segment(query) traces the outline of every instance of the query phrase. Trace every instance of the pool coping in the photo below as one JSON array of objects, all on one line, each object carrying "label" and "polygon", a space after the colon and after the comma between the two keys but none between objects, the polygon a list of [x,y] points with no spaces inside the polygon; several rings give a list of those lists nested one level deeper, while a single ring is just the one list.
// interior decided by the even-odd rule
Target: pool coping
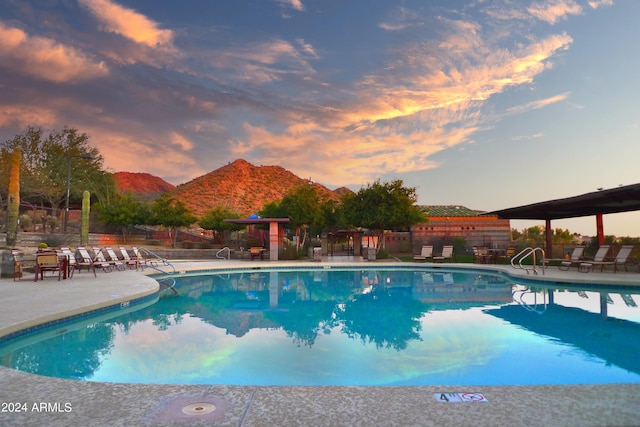
[{"label": "pool coping", "polygon": [[[640,384],[615,384],[570,386],[410,387],[295,387],[199,386],[95,383],[42,377],[0,367],[0,405],[9,402],[27,402],[27,412],[0,412],[0,425],[183,425],[187,422],[191,425],[415,425],[636,425],[640,415]],[[0,314],[0,336],[24,326],[29,327],[94,308],[103,308],[157,293],[159,284],[145,272],[127,271],[99,274],[97,279],[89,274],[80,274],[67,281],[24,282],[0,281],[0,289],[7,294],[11,287],[19,287],[2,304],[10,304],[12,315]],[[535,281],[559,280],[580,283],[592,283],[594,274],[602,284],[640,286],[640,273],[563,273],[552,269],[543,276],[536,276]],[[318,263],[193,261],[176,263],[179,272],[206,270],[212,267],[262,269],[282,266],[304,268],[324,266]],[[173,407],[189,401],[203,401],[211,398],[219,406],[208,419],[199,414],[187,419]],[[433,396],[443,392],[480,392],[488,399],[488,403],[444,403]],[[532,279],[525,272],[509,271],[510,266],[486,266],[475,264],[427,264],[428,267],[502,271],[515,278]],[[332,263],[337,267],[371,267],[372,263]],[[394,266],[399,264],[375,262],[375,267]],[[49,308],[36,306],[45,303]]]}]

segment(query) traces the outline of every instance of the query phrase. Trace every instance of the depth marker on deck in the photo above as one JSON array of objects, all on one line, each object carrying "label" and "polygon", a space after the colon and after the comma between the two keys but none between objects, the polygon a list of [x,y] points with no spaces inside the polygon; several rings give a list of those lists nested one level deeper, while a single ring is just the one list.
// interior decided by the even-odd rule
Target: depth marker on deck
[{"label": "depth marker on deck", "polygon": [[439,392],[434,394],[435,399],[440,402],[452,403],[465,402],[488,402],[484,395],[480,393],[468,393],[470,392],[462,393],[451,393]]}]

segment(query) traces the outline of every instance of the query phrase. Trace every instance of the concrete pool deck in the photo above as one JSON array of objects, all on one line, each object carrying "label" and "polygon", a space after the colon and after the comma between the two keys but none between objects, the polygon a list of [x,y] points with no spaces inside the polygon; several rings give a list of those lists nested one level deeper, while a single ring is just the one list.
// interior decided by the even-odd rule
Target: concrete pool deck
[{"label": "concrete pool deck", "polygon": [[[0,426],[180,426],[184,425],[249,426],[467,426],[634,426],[640,425],[640,384],[619,384],[564,386],[480,386],[476,387],[430,386],[408,387],[279,387],[211,385],[161,385],[98,383],[43,377],[0,367]],[[58,282],[54,277],[33,283],[33,276],[28,274],[18,282],[8,279],[0,279],[0,336],[46,322],[156,293],[158,286],[156,281],[137,271],[99,272],[96,278],[89,272],[76,273],[73,278]],[[490,265],[490,269],[503,269],[511,274],[530,278],[568,282],[594,282],[640,286],[640,274],[635,266],[632,272],[562,272],[550,267],[544,276],[532,276],[510,267]],[[178,262],[174,263],[178,270],[204,270],[217,267],[277,266],[281,262],[214,261],[210,262]],[[465,392],[481,393],[489,402],[447,403],[435,399],[435,393],[460,393]],[[451,264],[456,267],[488,268],[480,265]],[[191,404],[195,415],[186,414],[181,410]]]}]

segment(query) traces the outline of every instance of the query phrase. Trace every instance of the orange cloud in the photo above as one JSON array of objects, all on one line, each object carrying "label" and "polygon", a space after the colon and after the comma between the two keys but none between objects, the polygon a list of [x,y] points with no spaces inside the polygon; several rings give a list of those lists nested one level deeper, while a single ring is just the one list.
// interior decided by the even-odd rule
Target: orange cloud
[{"label": "orange cloud", "polygon": [[112,32],[120,35],[137,43],[143,44],[150,47],[165,46],[171,45],[173,37],[173,33],[171,30],[159,29],[157,24],[145,16],[133,10],[124,7],[107,0],[79,0],[79,3],[85,7],[97,19],[101,22],[105,31]]},{"label": "orange cloud", "polygon": [[72,47],[66,46],[48,38],[37,36],[30,36],[21,29],[7,26],[0,21],[0,66],[8,69],[44,80],[52,81],[57,83],[91,79],[108,75],[108,68],[101,62],[94,62],[80,51]]},{"label": "orange cloud", "polygon": [[533,16],[550,24],[554,24],[559,21],[566,18],[569,15],[578,15],[582,13],[582,8],[580,5],[576,4],[574,0],[545,0],[547,1],[532,3],[531,5],[527,10]]}]

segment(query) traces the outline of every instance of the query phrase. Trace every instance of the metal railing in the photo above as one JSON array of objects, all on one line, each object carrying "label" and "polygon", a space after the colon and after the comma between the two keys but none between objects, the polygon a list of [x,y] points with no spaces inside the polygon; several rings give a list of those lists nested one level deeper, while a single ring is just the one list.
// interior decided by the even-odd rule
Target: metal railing
[{"label": "metal railing", "polygon": [[179,294],[175,288],[176,282],[175,278],[169,277],[164,277],[166,278],[161,278],[157,280],[161,287],[164,287],[161,292],[165,290],[169,290],[173,291],[174,295],[175,295]]},{"label": "metal railing", "polygon": [[[547,292],[548,293],[547,289],[543,289],[542,302],[538,302],[538,293],[528,288],[523,289],[517,289],[512,291],[512,296],[514,301],[515,301],[522,307],[528,311],[533,312],[538,314],[542,314],[547,310],[548,304]],[[533,295],[533,302],[531,303],[525,301],[524,299],[525,295]],[[517,299],[516,294],[520,294]]]},{"label": "metal railing", "polygon": [[[143,247],[139,247],[138,250],[148,256],[143,257],[147,266],[153,269],[162,273],[169,274],[174,274],[176,271],[175,266],[166,259]],[[171,267],[172,270],[168,272],[162,269],[157,265],[160,260],[163,265]]]},{"label": "metal railing", "polygon": [[[530,247],[527,247],[514,256],[511,260],[511,264],[513,268],[526,270],[527,274],[531,271],[537,275],[538,273],[537,257],[536,254],[539,253],[541,254],[541,263],[542,273],[544,276],[545,270],[545,252],[542,248],[538,247],[534,248]],[[532,260],[531,266],[527,265],[523,265],[523,261],[529,258],[530,256]]]},{"label": "metal railing", "polygon": [[[231,255],[231,251],[229,247],[225,247],[216,252],[216,258],[221,259],[225,259],[230,260]],[[221,255],[225,250],[227,253],[227,258]]]}]

